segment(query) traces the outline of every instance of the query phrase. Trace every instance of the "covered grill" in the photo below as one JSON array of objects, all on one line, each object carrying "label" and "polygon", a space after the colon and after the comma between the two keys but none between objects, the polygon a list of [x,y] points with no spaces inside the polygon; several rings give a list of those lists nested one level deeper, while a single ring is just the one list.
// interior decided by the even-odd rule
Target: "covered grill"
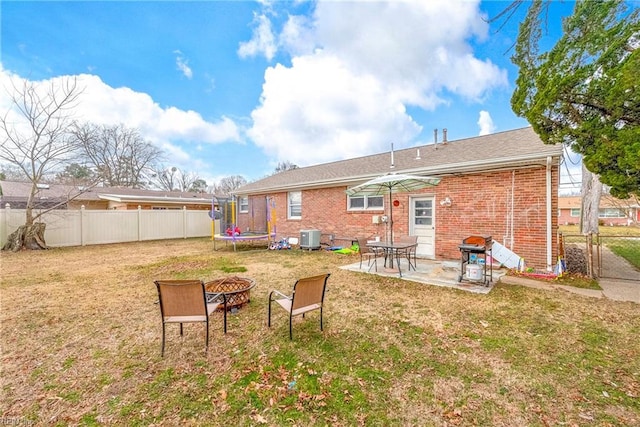
[{"label": "covered grill", "polygon": [[[473,235],[464,238],[459,246],[461,253],[461,271],[457,282],[465,280],[484,283],[487,286],[492,282],[492,263],[487,261],[487,253],[491,255],[492,237],[487,235]],[[489,271],[487,271],[487,264],[489,264]]]}]

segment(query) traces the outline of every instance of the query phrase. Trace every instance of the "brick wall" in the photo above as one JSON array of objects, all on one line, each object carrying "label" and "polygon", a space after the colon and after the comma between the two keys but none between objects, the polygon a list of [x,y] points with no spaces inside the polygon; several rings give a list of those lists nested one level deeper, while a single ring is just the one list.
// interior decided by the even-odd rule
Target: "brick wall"
[{"label": "brick wall", "polygon": [[570,225],[579,224],[580,222],[580,217],[571,216],[571,209],[560,209],[559,212],[558,223],[561,225]]},{"label": "brick wall", "polygon": [[[437,259],[460,259],[458,246],[466,236],[479,234],[492,236],[493,240],[510,247],[511,212],[513,215],[513,251],[526,259],[527,265],[542,268],[546,268],[546,167],[536,167],[527,169],[445,177],[441,181],[439,185],[413,193],[394,193],[392,198],[400,203],[393,209],[394,223],[394,235],[407,235],[409,228],[409,196],[420,194],[435,195],[435,226],[436,232],[435,251]],[[372,215],[383,215],[384,211],[348,212],[347,205],[346,187],[302,191],[302,220],[287,220],[287,193],[270,194],[275,198],[277,221],[277,237],[298,237],[301,229],[319,229],[324,234],[333,234],[337,237],[350,237],[379,235],[384,236],[385,224],[372,224]],[[554,261],[557,253],[558,167],[552,169],[552,244]],[[452,201],[451,207],[441,206],[439,202],[448,196]],[[385,206],[388,210],[389,199],[385,196]],[[243,220],[240,214],[239,223]]]}]

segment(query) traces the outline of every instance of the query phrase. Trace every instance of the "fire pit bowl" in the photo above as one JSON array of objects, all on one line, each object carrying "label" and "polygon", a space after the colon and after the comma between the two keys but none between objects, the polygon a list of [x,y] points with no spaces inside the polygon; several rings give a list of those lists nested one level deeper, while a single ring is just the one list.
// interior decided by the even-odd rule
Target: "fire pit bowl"
[{"label": "fire pit bowl", "polygon": [[[205,292],[213,294],[224,294],[226,298],[226,304],[227,310],[241,306],[246,303],[250,302],[250,289],[254,287],[256,283],[253,279],[235,276],[231,276],[213,280],[205,283]],[[215,300],[222,302],[222,297],[219,297]]]}]

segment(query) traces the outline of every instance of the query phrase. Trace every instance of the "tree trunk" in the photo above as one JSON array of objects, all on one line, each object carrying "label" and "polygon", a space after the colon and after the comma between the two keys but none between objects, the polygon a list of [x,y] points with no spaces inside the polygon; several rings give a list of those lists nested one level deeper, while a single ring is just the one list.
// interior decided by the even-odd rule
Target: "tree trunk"
[{"label": "tree trunk", "polygon": [[582,178],[581,195],[582,199],[581,220],[580,226],[582,234],[597,233],[599,232],[599,205],[602,192],[602,184],[597,176],[586,169],[583,163],[582,168]]},{"label": "tree trunk", "polygon": [[45,240],[44,235],[46,227],[45,223],[37,222],[29,226],[25,225],[21,226],[15,231],[8,236],[8,240],[3,247],[2,250],[10,250],[14,252],[24,249],[35,250],[48,249]]}]

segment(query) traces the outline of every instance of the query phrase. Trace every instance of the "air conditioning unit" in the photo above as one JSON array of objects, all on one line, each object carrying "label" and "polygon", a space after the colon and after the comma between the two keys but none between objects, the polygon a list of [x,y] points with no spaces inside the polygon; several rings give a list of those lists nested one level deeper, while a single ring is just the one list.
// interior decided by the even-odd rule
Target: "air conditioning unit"
[{"label": "air conditioning unit", "polygon": [[315,249],[319,249],[321,245],[320,244],[321,233],[320,230],[300,230],[300,249],[306,249],[310,250]]}]

